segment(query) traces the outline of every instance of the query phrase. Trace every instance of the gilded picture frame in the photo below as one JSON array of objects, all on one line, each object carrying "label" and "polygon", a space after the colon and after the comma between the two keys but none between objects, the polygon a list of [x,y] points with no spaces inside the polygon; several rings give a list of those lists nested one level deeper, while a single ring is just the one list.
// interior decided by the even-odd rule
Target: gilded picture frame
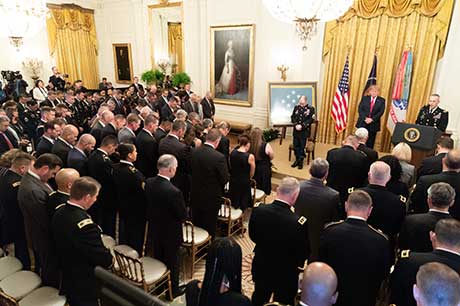
[{"label": "gilded picture frame", "polygon": [[290,117],[294,108],[298,103],[300,96],[305,95],[307,98],[307,103],[315,107],[316,113],[318,112],[317,107],[317,82],[309,82],[305,81],[293,82],[280,82],[268,82],[268,95],[267,93],[268,101],[269,116],[268,120],[270,126],[277,125],[290,125],[291,123]]},{"label": "gilded picture frame", "polygon": [[113,47],[115,82],[121,84],[131,84],[133,81],[133,69],[132,58],[131,43],[117,43],[112,45]]},{"label": "gilded picture frame", "polygon": [[214,103],[247,107],[251,107],[253,102],[254,66],[254,48],[255,24],[244,24],[240,25],[210,26],[210,77],[211,91],[214,97]]}]

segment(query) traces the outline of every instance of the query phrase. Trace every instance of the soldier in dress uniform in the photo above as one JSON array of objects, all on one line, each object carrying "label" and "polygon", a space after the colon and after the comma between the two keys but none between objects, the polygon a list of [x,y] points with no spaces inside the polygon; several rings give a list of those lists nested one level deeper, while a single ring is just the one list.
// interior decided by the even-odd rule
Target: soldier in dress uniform
[{"label": "soldier in dress uniform", "polygon": [[294,305],[294,299],[297,293],[298,283],[299,267],[303,267],[305,260],[310,256],[310,245],[308,235],[307,219],[292,212],[291,207],[295,205],[300,189],[299,183],[295,178],[287,177],[282,180],[277,190],[277,199],[271,204],[259,206],[253,210],[249,224],[249,236],[255,244],[255,254],[252,266],[252,274],[255,285],[252,301],[254,306],[260,306],[268,302],[273,292],[275,301],[285,304]]},{"label": "soldier in dress uniform", "polygon": [[433,246],[434,251],[426,253],[412,252],[409,250],[403,250],[391,276],[390,286],[391,290],[390,302],[397,305],[412,306],[416,305],[413,295],[413,285],[416,281],[416,276],[417,272],[422,265],[431,262],[438,262],[446,265],[456,271],[460,271],[460,222],[452,218],[439,220],[436,226],[434,232],[430,232],[430,236]]},{"label": "soldier in dress uniform", "polygon": [[440,96],[437,94],[430,95],[429,104],[424,106],[421,108],[417,117],[416,124],[435,127],[439,129],[440,131],[445,132],[448,124],[448,111],[443,109],[438,106],[440,102]]},{"label": "soldier in dress uniform", "polygon": [[121,161],[113,166],[114,172],[113,176],[117,194],[117,198],[119,201],[118,206],[120,213],[121,232],[120,233],[120,243],[126,244],[137,250],[141,254],[142,250],[145,225],[145,204],[146,200],[144,191],[145,179],[144,175],[137,169],[133,165],[137,158],[137,152],[136,147],[132,144],[120,144],[117,149],[120,156]]},{"label": "soldier in dress uniform", "polygon": [[[38,138],[36,136],[36,131],[38,126],[40,123],[40,111],[38,105],[38,104],[35,100],[31,100],[27,102],[27,107],[24,112],[22,119],[22,121],[25,127],[25,133],[28,137],[30,139],[33,141]],[[35,147],[37,143],[38,142],[34,142]]]},{"label": "soldier in dress uniform", "polygon": [[96,291],[97,287],[96,279],[94,275],[94,269],[97,265],[107,269],[113,264],[113,259],[111,253],[103,244],[101,237],[102,232],[100,228],[85,211],[93,205],[97,198],[100,187],[100,183],[89,177],[82,177],[75,181],[70,191],[70,198],[66,205],[59,207],[56,211],[52,219],[51,225],[52,233],[60,260],[62,272],[62,293],[66,294],[68,302],[70,306],[97,306],[98,304]]},{"label": "soldier in dress uniform", "polygon": [[296,161],[290,166],[294,167],[298,166],[298,170],[303,168],[303,161],[306,156],[305,152],[305,148],[307,140],[310,134],[310,127],[315,118],[315,108],[307,103],[307,99],[306,96],[301,96],[299,99],[299,103],[294,108],[293,112],[291,116],[291,121],[294,125],[293,139],[293,143],[296,159]]},{"label": "soldier in dress uniform", "polygon": [[50,193],[46,204],[49,215],[51,219],[53,215],[58,206],[63,205],[69,200],[69,193],[72,185],[74,181],[80,177],[78,171],[72,168],[63,168],[57,173],[55,177],[55,181],[57,185],[57,190]]}]

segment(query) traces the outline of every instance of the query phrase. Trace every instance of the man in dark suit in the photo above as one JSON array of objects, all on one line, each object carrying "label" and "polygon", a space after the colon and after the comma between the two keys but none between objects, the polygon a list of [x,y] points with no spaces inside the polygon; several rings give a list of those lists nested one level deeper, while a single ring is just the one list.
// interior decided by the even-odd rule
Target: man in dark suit
[{"label": "man in dark suit", "polygon": [[182,191],[186,203],[189,203],[190,182],[191,164],[191,148],[179,141],[185,135],[185,124],[183,121],[177,120],[172,125],[170,133],[160,141],[158,151],[159,156],[166,154],[171,154],[177,159],[178,163],[177,171],[174,177],[171,181],[174,185]]},{"label": "man in dark suit", "polygon": [[40,156],[26,174],[22,178],[18,193],[18,198],[19,206],[24,217],[24,222],[28,238],[36,257],[36,261],[41,267],[41,277],[44,285],[51,286],[59,288],[57,260],[56,255],[52,246],[50,228],[49,229],[50,221],[46,206],[47,199],[52,190],[48,184],[48,180],[52,179],[62,166],[62,162],[58,156],[47,153]]},{"label": "man in dark suit", "polygon": [[357,137],[359,144],[357,150],[361,151],[366,154],[367,157],[369,161],[369,165],[378,160],[378,152],[373,149],[367,146],[366,143],[368,138],[368,134],[369,134],[366,128],[358,128],[355,132],[355,136]]},{"label": "man in dark suit", "polygon": [[173,122],[175,118],[176,118],[174,113],[177,107],[178,103],[178,97],[173,96],[169,98],[168,103],[161,108],[160,117],[162,122],[163,121],[169,121]]},{"label": "man in dark suit", "polygon": [[301,293],[300,303],[296,306],[313,305],[333,306],[336,303],[338,295],[337,286],[338,283],[337,276],[333,269],[327,264],[320,262],[309,263],[304,270],[303,277],[301,283]]},{"label": "man in dark suit", "polygon": [[182,104],[181,108],[185,110],[188,114],[193,112],[198,113],[199,113],[199,104],[197,100],[196,102],[196,96],[193,94],[192,93],[192,98]]},{"label": "man in dark suit", "polygon": [[170,121],[162,121],[161,123],[156,130],[154,135],[157,142],[160,143],[160,142],[163,138],[167,136],[170,131],[172,126],[172,122]]},{"label": "man in dark suit", "polygon": [[192,153],[192,160],[191,164],[192,168],[191,203],[193,221],[195,225],[201,227],[207,231],[211,236],[215,236],[218,212],[221,207],[223,193],[225,184],[229,181],[229,174],[226,161],[225,156],[216,150],[220,140],[221,136],[220,132],[216,129],[212,129],[208,134],[206,138],[206,142]]},{"label": "man in dark suit", "polygon": [[132,113],[128,115],[126,119],[127,125],[120,129],[118,133],[118,139],[119,143],[127,143],[134,144],[136,139],[136,132],[139,128],[140,126],[140,120],[139,116],[133,113]]},{"label": "man in dark suit", "polygon": [[143,187],[145,182],[145,177],[139,170],[135,168],[133,163],[136,161],[137,155],[136,147],[132,144],[121,143],[117,149],[121,159],[119,163],[113,165],[113,177],[115,190],[118,202],[118,206],[120,214],[120,243],[129,245],[141,254],[144,239],[145,221],[145,196]]},{"label": "man in dark suit", "polygon": [[57,187],[57,191],[53,191],[53,192],[49,194],[46,205],[50,221],[53,216],[55,212],[58,207],[65,204],[69,199],[69,193],[72,185],[74,181],[80,178],[79,172],[72,168],[63,168],[56,173],[55,179]]},{"label": "man in dark suit", "polygon": [[2,210],[2,218],[0,218],[0,232],[3,236],[0,242],[1,245],[6,246],[7,250],[9,244],[14,245],[14,254],[21,262],[26,270],[30,269],[30,261],[25,233],[24,218],[18,203],[18,191],[21,183],[21,179],[31,167],[33,161],[33,157],[26,153],[19,153],[13,160],[11,166],[2,177],[0,180],[0,206]]},{"label": "man in dark suit", "polygon": [[421,164],[417,172],[417,179],[424,175],[437,174],[442,172],[442,161],[448,152],[453,149],[454,145],[452,138],[448,137],[441,137],[437,142],[437,147],[435,156],[428,157],[422,160]]},{"label": "man in dark suit", "polygon": [[55,90],[64,90],[66,82],[65,79],[65,73],[64,75],[59,72],[57,67],[53,66],[52,69],[53,74],[49,77],[49,79],[48,83],[52,83],[54,87]]},{"label": "man in dark suit", "polygon": [[142,84],[139,83],[139,79],[138,76],[134,76],[133,80],[133,84],[132,84],[129,86],[134,88],[134,92],[136,93],[140,92],[144,92],[144,88]]},{"label": "man in dark suit", "polygon": [[64,127],[61,134],[56,140],[53,145],[52,153],[58,156],[63,162],[63,167],[67,167],[67,160],[69,152],[73,148],[77,141],[79,132],[75,126],[69,124]]},{"label": "man in dark suit", "polygon": [[203,119],[209,118],[210,119],[214,119],[215,111],[215,107],[212,96],[211,92],[208,91],[205,96],[202,100],[201,103],[203,111]]},{"label": "man in dark suit", "polygon": [[337,275],[339,296],[335,305],[342,306],[354,305],[359,306],[375,305],[378,292],[382,281],[388,276],[391,264],[389,250],[389,243],[387,237],[381,232],[368,225],[366,221],[372,210],[372,199],[365,191],[357,190],[350,194],[346,204],[347,220],[333,223],[326,227],[321,238],[319,254],[319,261],[325,262],[333,268]]},{"label": "man in dark suit", "polygon": [[45,123],[44,128],[44,132],[40,139],[37,146],[36,147],[36,151],[35,156],[38,157],[43,154],[47,153],[51,153],[53,148],[54,143],[58,135],[57,134],[57,130],[56,132],[57,125],[54,120],[49,122]]},{"label": "man in dark suit", "polygon": [[432,94],[429,99],[429,104],[422,107],[419,112],[416,120],[416,124],[435,127],[439,129],[440,131],[445,132],[448,125],[449,117],[448,111],[445,110],[439,107],[440,100],[440,96],[437,94]]},{"label": "man in dark suit", "polygon": [[427,200],[428,193],[427,192],[429,187],[433,184],[439,182],[444,182],[450,184],[455,189],[456,195],[454,205],[450,207],[449,211],[452,216],[457,219],[460,219],[460,150],[455,149],[446,154],[443,160],[443,172],[438,174],[422,176],[417,182],[415,189],[411,196],[411,209],[418,213],[423,213],[428,211]]},{"label": "man in dark suit", "polygon": [[111,101],[114,103],[115,107],[114,111],[112,112],[116,115],[120,114],[125,115],[125,112],[122,100],[122,94],[121,90],[117,89],[114,89],[113,91],[112,98],[111,97],[109,101]]},{"label": "man in dark suit", "polygon": [[88,157],[94,149],[96,142],[95,138],[89,134],[83,134],[80,138],[76,145],[69,151],[67,159],[67,166],[75,169],[79,172],[80,176],[85,176],[88,172]]},{"label": "man in dark suit", "polygon": [[59,256],[62,272],[62,290],[65,295],[70,306],[96,306],[99,304],[97,298],[97,283],[94,274],[94,269],[97,265],[109,270],[113,262],[113,258],[110,252],[103,244],[101,237],[102,232],[98,226],[90,217],[86,211],[95,203],[100,187],[100,183],[89,177],[82,177],[74,182],[70,191],[70,198],[68,202],[57,210],[52,218],[51,227],[56,249]]},{"label": "man in dark suit", "polygon": [[344,215],[343,203],[348,195],[349,188],[356,188],[363,187],[367,177],[369,166],[367,157],[363,152],[355,150],[359,144],[356,137],[349,135],[344,141],[342,147],[329,150],[326,158],[329,163],[329,170],[327,180],[327,186],[339,191],[342,205],[341,210],[341,214]]},{"label": "man in dark suit", "polygon": [[171,273],[171,280],[174,296],[179,295],[179,257],[178,252],[183,240],[182,233],[182,224],[186,218],[186,212],[184,200],[181,191],[173,185],[170,181],[175,175],[178,163],[175,157],[166,153],[160,157],[157,165],[159,173],[156,177],[151,178],[146,181],[145,192],[147,199],[147,216],[150,226],[150,234],[153,240],[154,257],[166,264]]},{"label": "man in dark suit", "polygon": [[100,224],[104,233],[113,237],[115,236],[115,227],[117,207],[116,206],[116,192],[113,179],[113,163],[109,156],[114,153],[118,145],[117,137],[110,135],[105,137],[102,141],[100,148],[97,148],[90,156],[88,160],[88,174],[95,179],[101,184],[101,187],[97,201],[93,208],[89,212],[95,220],[99,220],[98,224]]},{"label": "man in dark suit", "polygon": [[303,216],[299,216],[291,212],[291,207],[295,205],[299,192],[299,184],[297,180],[287,176],[281,182],[277,190],[277,199],[271,204],[259,206],[253,210],[249,223],[249,236],[255,244],[254,253],[254,259],[252,265],[252,274],[255,285],[252,301],[254,306],[261,306],[268,302],[273,294],[276,301],[287,305],[294,305],[294,301],[298,288],[298,276],[300,272],[299,268],[304,267],[306,258],[307,260],[310,253],[307,224],[307,219]]},{"label": "man in dark suit", "polygon": [[[95,138],[96,142],[96,147],[99,147],[103,137],[102,138],[103,130],[110,122],[114,122],[114,115],[110,110],[106,110],[101,113],[100,119],[95,123],[90,132],[91,135]],[[116,129],[113,125],[109,128],[113,128],[116,133]]]},{"label": "man in dark suit", "polygon": [[379,96],[379,87],[376,85],[371,85],[368,90],[370,96],[363,96],[359,105],[358,110],[358,114],[359,116],[356,124],[356,128],[360,128],[363,127],[367,129],[369,133],[368,140],[366,144],[368,147],[373,148],[374,146],[376,135],[380,130],[380,120],[385,111],[385,99]]},{"label": "man in dark suit", "polygon": [[339,215],[339,209],[340,197],[338,191],[324,185],[329,169],[329,163],[324,159],[320,158],[316,158],[312,163],[309,171],[311,175],[311,179],[301,182],[300,187],[300,192],[295,205],[295,213],[300,216],[304,216],[308,221],[308,229],[311,253],[309,260],[311,262],[317,260],[318,256],[320,237],[326,224],[337,220]]},{"label": "man in dark suit", "polygon": [[154,136],[155,131],[157,130],[158,124],[158,120],[152,113],[145,118],[144,127],[139,133],[136,138],[135,144],[137,149],[138,154],[136,162],[136,166],[147,178],[152,177],[156,175],[158,171],[156,165],[159,156],[158,153],[158,143]]},{"label": "man in dark suit", "polygon": [[397,263],[391,276],[391,283],[390,281],[391,292],[390,303],[398,305],[416,306],[416,304],[412,294],[417,272],[422,265],[431,262],[438,262],[447,265],[458,273],[460,269],[460,222],[451,218],[438,221],[434,231],[430,233],[430,238],[432,242],[434,251],[427,253],[410,252],[408,249],[401,252],[401,256]]},{"label": "man in dark suit", "polygon": [[[169,100],[168,98],[169,94],[169,90],[165,88],[166,89],[163,89],[161,94],[156,102],[156,108],[153,110],[160,114],[160,118],[161,116],[161,111],[164,106],[168,105]],[[163,121],[163,119],[160,120]]]},{"label": "man in dark suit", "polygon": [[229,133],[231,128],[229,123],[225,121],[222,121],[216,126],[218,129],[222,137],[216,150],[224,155],[225,157],[228,169],[230,169],[229,157],[230,155],[230,141],[227,136]]},{"label": "man in dark suit", "polygon": [[1,155],[5,152],[10,150],[11,149],[18,148],[18,142],[8,129],[10,121],[8,117],[6,116],[0,116],[0,155]]},{"label": "man in dark suit", "polygon": [[440,182],[430,186],[428,190],[428,198],[427,198],[429,210],[427,213],[415,214],[407,216],[402,226],[398,239],[398,245],[400,250],[409,250],[413,252],[428,252],[432,251],[432,244],[430,240],[430,231],[433,231],[437,222],[442,219],[451,218],[448,208],[454,204],[455,196],[455,190],[447,183]]}]

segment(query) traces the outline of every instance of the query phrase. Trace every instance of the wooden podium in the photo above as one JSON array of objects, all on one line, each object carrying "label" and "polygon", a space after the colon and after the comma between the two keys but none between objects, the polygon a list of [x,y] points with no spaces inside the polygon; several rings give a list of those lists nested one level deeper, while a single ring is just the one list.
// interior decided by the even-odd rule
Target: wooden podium
[{"label": "wooden podium", "polygon": [[411,163],[418,168],[424,158],[434,155],[438,139],[443,135],[443,132],[434,127],[405,123],[397,123],[391,139],[392,143],[395,144],[402,142],[407,143],[412,149],[412,159]]}]

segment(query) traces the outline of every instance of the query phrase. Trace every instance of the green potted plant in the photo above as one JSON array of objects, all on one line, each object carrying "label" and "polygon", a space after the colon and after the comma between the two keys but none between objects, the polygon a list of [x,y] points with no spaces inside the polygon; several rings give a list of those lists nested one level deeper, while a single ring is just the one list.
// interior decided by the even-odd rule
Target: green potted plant
[{"label": "green potted plant", "polygon": [[148,85],[152,85],[153,84],[158,85],[162,83],[164,79],[164,74],[158,69],[153,69],[143,72],[140,79]]},{"label": "green potted plant", "polygon": [[187,84],[191,83],[191,79],[189,75],[188,74],[184,72],[182,72],[174,74],[171,81],[173,86],[183,88],[185,84]]},{"label": "green potted plant", "polygon": [[276,129],[271,128],[269,129],[265,129],[263,132],[263,136],[266,143],[270,142],[275,139],[279,138],[280,134],[280,132]]}]

